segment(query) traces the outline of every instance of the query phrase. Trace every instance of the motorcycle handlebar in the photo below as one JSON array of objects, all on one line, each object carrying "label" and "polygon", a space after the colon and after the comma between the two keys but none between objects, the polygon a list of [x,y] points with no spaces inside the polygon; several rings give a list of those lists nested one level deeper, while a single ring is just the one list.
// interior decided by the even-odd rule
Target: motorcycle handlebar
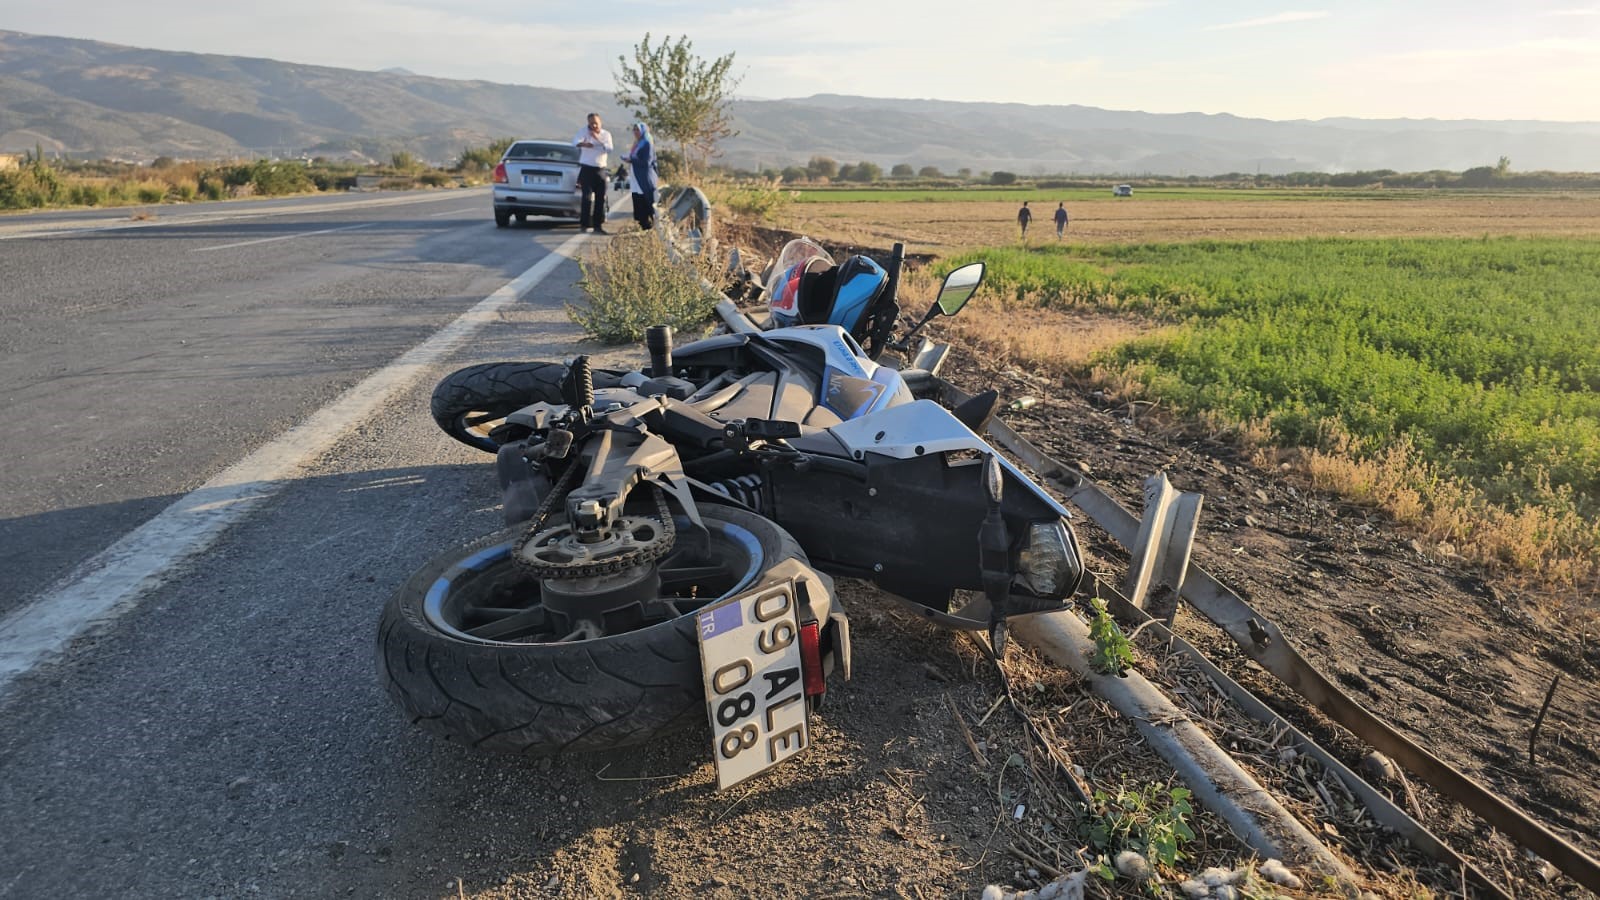
[{"label": "motorcycle handlebar", "polygon": [[760,329],[729,300],[719,300],[715,307],[715,311],[733,333],[756,334],[760,333]]},{"label": "motorcycle handlebar", "polygon": [[900,242],[895,242],[892,247],[888,266],[886,271],[887,277],[887,283],[885,293],[885,299],[893,304],[897,299],[897,292],[900,278],[901,270],[905,255],[905,245]]}]

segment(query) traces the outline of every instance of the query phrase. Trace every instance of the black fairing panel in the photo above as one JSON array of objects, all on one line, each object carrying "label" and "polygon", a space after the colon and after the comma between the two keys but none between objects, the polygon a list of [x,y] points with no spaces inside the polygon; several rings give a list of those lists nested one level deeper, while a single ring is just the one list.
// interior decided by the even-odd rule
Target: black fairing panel
[{"label": "black fairing panel", "polygon": [[[813,563],[832,573],[868,578],[886,590],[941,611],[947,609],[951,589],[982,590],[977,533],[988,508],[980,460],[965,460],[948,466],[941,454],[902,460],[867,453],[863,480],[841,471],[814,469],[800,474],[785,467],[774,467],[770,474],[771,508],[766,512],[797,539]],[[1004,492],[1002,507],[1015,552],[1031,521],[1054,521],[1058,514],[1030,491],[1014,489]]]},{"label": "black fairing panel", "polygon": [[674,349],[674,360],[696,357],[709,352],[725,352],[731,349],[741,348],[749,343],[750,336],[742,333],[728,333],[730,334],[717,335],[681,345]]},{"label": "black fairing panel", "polygon": [[673,350],[673,370],[677,372],[693,369],[699,369],[743,371],[749,367],[749,335],[735,333],[715,336],[683,345]]}]

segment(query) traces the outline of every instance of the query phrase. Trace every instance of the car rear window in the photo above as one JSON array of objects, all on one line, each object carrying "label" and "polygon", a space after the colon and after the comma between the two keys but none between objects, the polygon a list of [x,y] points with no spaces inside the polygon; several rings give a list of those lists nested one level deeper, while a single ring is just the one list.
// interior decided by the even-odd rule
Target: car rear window
[{"label": "car rear window", "polygon": [[571,162],[577,162],[579,158],[578,148],[572,145],[549,142],[519,142],[512,145],[506,153],[504,158],[510,160],[545,160]]}]

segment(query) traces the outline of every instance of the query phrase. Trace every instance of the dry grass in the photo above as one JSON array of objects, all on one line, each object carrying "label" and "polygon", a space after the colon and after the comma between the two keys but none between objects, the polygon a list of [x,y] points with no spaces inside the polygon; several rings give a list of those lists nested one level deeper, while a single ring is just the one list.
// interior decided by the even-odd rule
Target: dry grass
[{"label": "dry grass", "polygon": [[1553,588],[1580,598],[1600,594],[1600,525],[1586,520],[1573,509],[1572,500],[1541,477],[1535,501],[1513,509],[1489,501],[1478,488],[1446,476],[1422,460],[1405,438],[1372,455],[1357,452],[1347,435],[1334,434],[1327,449],[1292,450],[1278,455],[1314,487],[1383,511],[1410,528],[1437,553],[1466,559],[1498,574],[1520,579],[1525,587]]},{"label": "dry grass", "polygon": [[1144,318],[1128,315],[1100,315],[1078,312],[1064,312],[1001,302],[998,308],[972,310],[952,323],[953,331],[976,344],[993,357],[1027,367],[1076,376],[1092,375],[1095,355],[1135,338],[1158,333],[1164,328]]}]

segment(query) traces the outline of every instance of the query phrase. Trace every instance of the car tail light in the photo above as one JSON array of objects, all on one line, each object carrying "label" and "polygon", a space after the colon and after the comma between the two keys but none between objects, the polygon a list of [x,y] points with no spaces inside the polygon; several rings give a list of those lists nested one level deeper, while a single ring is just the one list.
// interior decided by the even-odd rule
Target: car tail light
[{"label": "car tail light", "polygon": [[820,647],[820,630],[817,622],[801,625],[800,632],[804,691],[809,696],[818,696],[825,693],[825,678]]},{"label": "car tail light", "polygon": [[508,183],[508,178],[505,164],[501,163],[496,165],[493,171],[493,182],[499,184],[504,184]]}]

